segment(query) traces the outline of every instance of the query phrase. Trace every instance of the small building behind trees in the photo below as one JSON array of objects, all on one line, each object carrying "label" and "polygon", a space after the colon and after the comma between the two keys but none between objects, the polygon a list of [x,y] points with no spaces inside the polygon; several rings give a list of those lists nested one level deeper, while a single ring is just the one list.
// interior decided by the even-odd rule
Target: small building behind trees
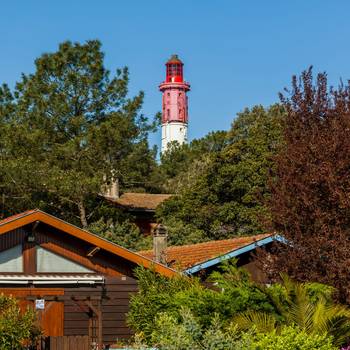
[{"label": "small building behind trees", "polygon": [[144,235],[148,235],[152,233],[157,224],[155,216],[155,212],[157,207],[166,200],[173,196],[170,194],[161,194],[141,193],[127,192],[118,197],[106,197],[107,200],[114,205],[122,209],[126,212],[132,215],[135,219],[135,223],[139,228]]}]

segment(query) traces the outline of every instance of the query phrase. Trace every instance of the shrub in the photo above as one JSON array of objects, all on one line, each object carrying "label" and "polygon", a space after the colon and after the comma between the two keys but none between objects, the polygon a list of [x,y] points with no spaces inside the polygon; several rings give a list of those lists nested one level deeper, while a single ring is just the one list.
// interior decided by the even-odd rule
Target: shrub
[{"label": "shrub", "polygon": [[275,331],[279,333],[281,326],[297,326],[303,332],[307,334],[322,335],[327,334],[333,337],[335,345],[340,346],[349,342],[350,336],[350,310],[344,305],[337,304],[331,299],[332,293],[332,288],[315,283],[301,283],[290,280],[287,276],[283,276],[283,284],[278,284],[268,287],[262,287],[278,311],[278,317],[272,314],[265,312],[249,310],[234,316],[233,321],[240,330],[244,331],[249,330],[253,327],[259,332],[264,333]]},{"label": "shrub", "polygon": [[[158,315],[155,329],[152,335],[152,344],[161,350],[269,350],[338,350],[332,343],[332,338],[325,335],[321,335],[309,334],[296,327],[284,327],[279,334],[275,330],[266,334],[258,333],[253,329],[246,333],[239,333],[235,327],[230,326],[224,327],[220,320],[218,314],[214,315],[208,328],[204,329],[200,324],[198,318],[194,317],[192,313],[185,309],[181,309],[180,314],[180,319],[165,313]],[[138,349],[147,349],[138,342]]]},{"label": "shrub", "polygon": [[[201,338],[213,328],[213,322],[220,322],[222,329],[227,329],[231,323],[239,334],[244,334],[254,328],[257,334],[275,334],[284,336],[280,331],[286,327],[297,327],[301,333],[312,335],[317,339],[327,334],[337,346],[347,344],[350,336],[350,312],[346,307],[334,304],[331,297],[333,289],[327,286],[316,283],[299,284],[292,281],[285,276],[282,284],[274,284],[270,286],[258,285],[251,281],[247,272],[230,264],[224,264],[221,273],[215,271],[209,279],[216,285],[211,289],[207,288],[196,278],[179,275],[173,278],[166,278],[158,275],[151,271],[140,268],[136,271],[139,282],[139,292],[132,296],[128,318],[128,323],[144,341],[149,345],[171,335],[172,327],[166,334],[164,327],[158,328],[163,324],[174,324],[181,328],[177,329],[179,340],[181,333],[183,345],[192,339],[186,330],[185,318],[181,311],[183,307],[196,320],[191,323],[193,331],[199,331]],[[159,315],[164,316],[160,322]],[[217,334],[221,333],[216,329]]]},{"label": "shrub", "polygon": [[[332,344],[332,338],[327,336],[326,334],[321,335],[315,334],[310,334],[295,327],[284,327],[278,335],[275,330],[272,332],[265,334],[259,334],[255,335],[251,345],[251,350],[337,350],[338,348]],[[247,338],[246,334],[243,338]]]},{"label": "shrub", "polygon": [[197,319],[200,325],[206,329],[210,326],[214,314],[217,314],[223,324],[228,324],[234,315],[248,309],[252,309],[260,311],[269,312],[274,314],[275,310],[269,302],[268,298],[249,278],[248,274],[243,269],[238,269],[232,265],[226,265],[222,274],[217,273],[212,276],[212,282],[216,284],[215,290],[207,288],[200,283],[199,279],[180,275],[170,279],[157,275],[151,271],[140,268],[137,269],[136,274],[139,281],[139,292],[131,297],[130,310],[128,316],[128,324],[137,332],[142,332],[146,340],[150,343],[150,338],[154,329],[157,315],[165,312],[176,319],[180,318],[180,312],[181,307],[187,308]]},{"label": "shrub", "polygon": [[35,325],[35,316],[34,311],[28,308],[25,312],[21,312],[20,308],[16,299],[11,297],[0,294],[0,350],[24,349],[24,345],[33,343],[39,332]]}]

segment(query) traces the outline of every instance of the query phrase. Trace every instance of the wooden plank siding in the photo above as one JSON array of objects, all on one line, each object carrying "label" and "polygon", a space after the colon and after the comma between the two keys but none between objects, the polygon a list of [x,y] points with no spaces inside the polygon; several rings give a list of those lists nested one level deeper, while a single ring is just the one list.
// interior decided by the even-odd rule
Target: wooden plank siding
[{"label": "wooden plank siding", "polygon": [[[62,286],[52,285],[48,286],[42,285],[28,287],[14,286],[10,288],[0,288],[0,293],[11,294],[21,299],[21,304],[26,305],[34,303],[23,300],[28,296],[35,295],[63,295],[69,300],[63,300],[63,336],[89,336],[89,309],[86,305],[85,310],[75,302],[68,298],[75,297],[89,297],[93,299],[97,297],[101,299],[102,322],[103,332],[103,344],[111,344],[120,339],[128,338],[133,334],[126,324],[126,314],[129,309],[129,303],[130,293],[137,291],[137,280],[124,275],[132,275],[132,268],[137,265],[127,263],[123,258],[104,252],[99,256],[99,252],[93,258],[87,258],[86,253],[93,247],[85,242],[79,242],[73,237],[42,224],[35,233],[35,244],[26,241],[26,237],[30,231],[30,227],[23,227],[0,235],[0,251],[11,248],[19,244],[23,244],[23,259],[24,267],[23,274],[40,274],[35,272],[35,245],[40,245],[60,255],[77,262],[91,269],[104,276],[106,283],[102,285],[89,286],[83,285],[72,286],[68,285]],[[45,334],[60,335],[56,330],[57,326],[53,321],[47,320],[44,326]],[[92,305],[97,305],[97,301],[91,300]],[[56,304],[54,301],[49,304]],[[47,319],[44,316],[43,321]]]},{"label": "wooden plank siding", "polygon": [[[16,296],[24,306],[34,305],[36,299],[45,299],[45,309],[37,312],[46,336],[60,336],[64,337],[87,336],[92,341],[107,345],[115,343],[121,339],[129,338],[132,334],[126,323],[126,315],[129,309],[130,296],[138,290],[137,281],[134,277],[133,271],[138,264],[142,265],[146,268],[151,268],[165,276],[172,276],[177,273],[168,267],[161,265],[81,229],[40,211],[35,210],[0,222],[0,252],[22,244],[23,270],[15,266],[14,271],[0,271],[3,276],[0,286],[0,291]],[[55,267],[50,270],[43,272],[36,265],[38,246],[89,269],[89,272],[65,272],[64,263],[61,270]]]},{"label": "wooden plank siding", "polygon": [[20,244],[22,244],[24,238],[26,234],[26,232],[23,228],[19,228],[2,235],[0,235],[0,252],[11,248]]},{"label": "wooden plank siding", "polygon": [[[101,297],[102,322],[103,328],[103,344],[109,344],[115,343],[118,339],[125,339],[130,337],[134,333],[127,327],[126,320],[126,315],[129,309],[130,295],[138,291],[137,281],[132,278],[123,276],[121,277],[107,277],[105,285],[96,287],[79,287],[79,296],[90,296],[91,299]],[[64,336],[79,335],[88,335],[88,329],[89,317],[87,313],[88,308],[85,309],[74,302],[75,301],[65,301],[64,312]],[[65,288],[65,297],[77,295],[77,288]],[[97,304],[97,300],[91,302]]]},{"label": "wooden plank siding", "polygon": [[89,340],[88,336],[64,336],[60,337],[50,337],[50,350],[88,350],[92,347],[89,346]]}]

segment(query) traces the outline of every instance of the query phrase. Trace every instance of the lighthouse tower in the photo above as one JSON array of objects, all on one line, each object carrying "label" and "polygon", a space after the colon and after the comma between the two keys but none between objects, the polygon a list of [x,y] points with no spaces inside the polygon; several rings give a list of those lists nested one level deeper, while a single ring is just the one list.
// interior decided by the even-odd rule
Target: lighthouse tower
[{"label": "lighthouse tower", "polygon": [[186,94],[190,89],[190,85],[184,81],[183,74],[183,62],[179,59],[177,55],[173,55],[166,63],[166,80],[160,84],[159,89],[163,93],[162,100],[162,136],[161,153],[165,152],[170,142],[176,141],[180,144],[187,143],[188,111],[188,100]]}]

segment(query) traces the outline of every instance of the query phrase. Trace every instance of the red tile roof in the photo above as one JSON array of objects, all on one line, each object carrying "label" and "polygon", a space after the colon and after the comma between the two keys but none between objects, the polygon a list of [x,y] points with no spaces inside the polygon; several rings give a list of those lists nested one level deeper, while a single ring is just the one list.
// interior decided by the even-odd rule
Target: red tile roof
[{"label": "red tile roof", "polygon": [[[210,259],[215,258],[248,245],[271,235],[272,234],[262,234],[258,235],[245,237],[239,237],[225,240],[211,241],[202,243],[180,246],[171,246],[166,249],[166,258],[169,265],[181,270],[184,270],[195,265],[202,263]],[[153,250],[148,250],[146,251],[140,251],[139,254],[150,259],[154,259],[154,255]]]},{"label": "red tile roof", "polygon": [[120,206],[136,210],[149,210],[153,211],[163,202],[168,199],[173,195],[169,194],[160,194],[138,193],[125,193],[120,196],[120,198],[116,199],[106,198],[110,201]]}]

